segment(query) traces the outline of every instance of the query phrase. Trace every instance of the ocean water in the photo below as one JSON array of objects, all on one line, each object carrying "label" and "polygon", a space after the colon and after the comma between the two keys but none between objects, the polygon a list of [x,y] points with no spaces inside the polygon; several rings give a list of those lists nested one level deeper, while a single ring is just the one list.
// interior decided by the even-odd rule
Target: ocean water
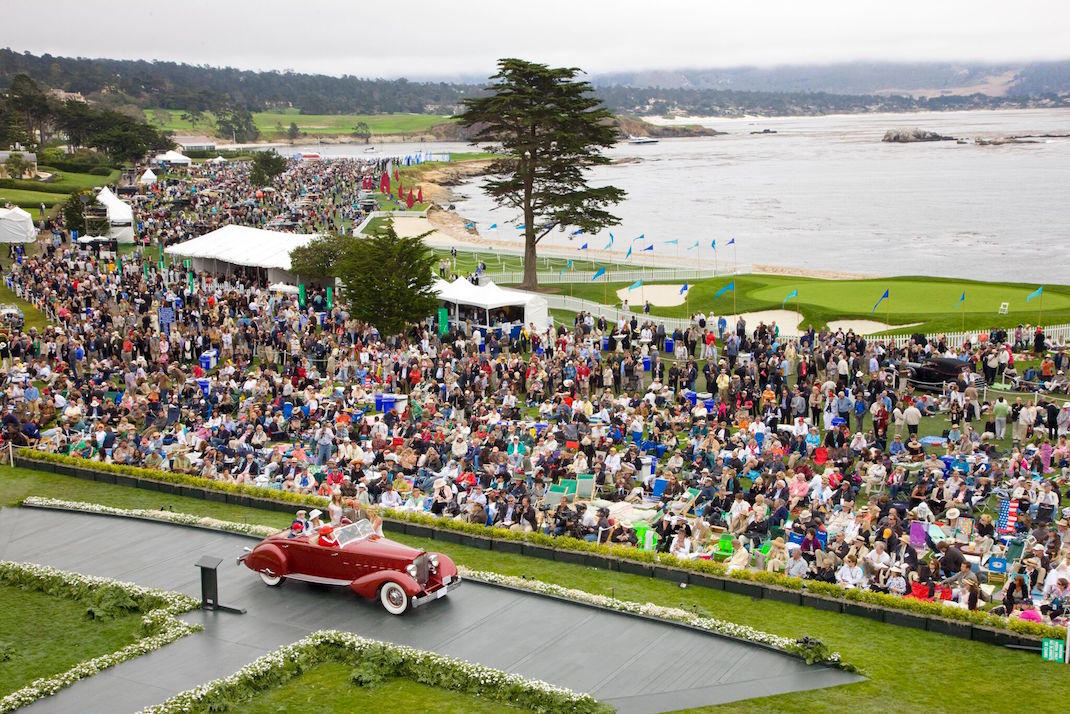
[{"label": "ocean water", "polygon": [[[720,270],[757,264],[887,275],[923,275],[1070,284],[1070,137],[1036,139],[1034,144],[979,146],[972,139],[1016,134],[1070,134],[1069,110],[1006,111],[855,115],[766,119],[710,119],[697,122],[729,133],[711,138],[663,140],[653,145],[619,145],[607,152],[618,162],[592,171],[592,183],[623,187],[629,197],[614,210],[623,222],[614,229],[613,251],[622,255],[632,245],[634,261],[712,265],[716,258]],[[521,221],[515,209],[496,209],[475,180],[458,188],[457,212],[475,222],[484,237],[512,240],[518,233],[511,225]],[[966,145],[950,142],[887,144],[879,141],[887,129],[916,127],[971,140]],[[593,250],[607,247],[608,230],[597,236],[572,236],[555,230],[543,241],[560,252],[587,242]],[[751,135],[768,127],[776,134]]]}]

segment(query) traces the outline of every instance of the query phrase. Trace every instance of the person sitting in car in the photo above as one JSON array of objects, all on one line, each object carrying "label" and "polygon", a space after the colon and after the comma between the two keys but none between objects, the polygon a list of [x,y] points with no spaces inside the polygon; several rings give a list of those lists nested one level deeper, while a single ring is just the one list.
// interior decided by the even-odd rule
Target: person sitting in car
[{"label": "person sitting in car", "polygon": [[310,523],[307,517],[306,510],[298,510],[295,518],[291,524],[290,529],[289,538],[294,538],[303,535],[308,535],[311,530]]},{"label": "person sitting in car", "polygon": [[335,535],[333,527],[329,525],[324,525],[316,531],[318,534],[317,545],[324,547],[339,547],[339,544]]}]

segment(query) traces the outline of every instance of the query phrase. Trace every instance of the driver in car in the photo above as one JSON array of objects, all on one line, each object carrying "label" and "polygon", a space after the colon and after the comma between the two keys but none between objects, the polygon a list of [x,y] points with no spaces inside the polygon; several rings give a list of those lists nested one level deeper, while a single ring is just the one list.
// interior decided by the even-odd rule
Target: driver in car
[{"label": "driver in car", "polygon": [[318,536],[317,544],[322,547],[337,547],[340,546],[334,533],[334,529],[329,525],[324,525],[318,530],[319,538]]}]

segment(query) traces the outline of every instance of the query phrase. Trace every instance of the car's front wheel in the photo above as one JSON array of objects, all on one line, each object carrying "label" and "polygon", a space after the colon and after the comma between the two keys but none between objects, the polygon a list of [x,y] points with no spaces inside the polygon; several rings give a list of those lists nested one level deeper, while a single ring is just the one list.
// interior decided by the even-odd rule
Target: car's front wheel
[{"label": "car's front wheel", "polygon": [[387,582],[380,590],[380,600],[383,606],[390,614],[397,615],[401,615],[408,609],[409,603],[409,597],[403,588],[395,582]]},{"label": "car's front wheel", "polygon": [[280,585],[283,580],[282,576],[273,575],[264,571],[258,572],[263,582],[267,585],[273,587]]}]

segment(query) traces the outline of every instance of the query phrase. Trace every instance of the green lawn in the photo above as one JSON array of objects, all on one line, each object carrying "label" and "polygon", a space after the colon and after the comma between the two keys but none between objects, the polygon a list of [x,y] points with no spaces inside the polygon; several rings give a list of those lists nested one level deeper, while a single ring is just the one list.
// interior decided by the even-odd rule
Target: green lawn
[{"label": "green lawn", "polygon": [[351,683],[352,667],[341,663],[332,662],[315,666],[285,684],[262,693],[250,700],[233,705],[226,710],[248,714],[272,714],[284,712],[313,711],[352,712],[369,711],[416,712],[423,714],[491,714],[502,711],[520,713],[528,710],[507,706],[475,697],[398,678],[390,679],[373,688],[364,688]]},{"label": "green lawn", "polygon": [[[914,711],[965,711],[979,708],[985,711],[1012,711],[1022,705],[1020,690],[1008,682],[1035,681],[1040,685],[1029,689],[1028,708],[1034,711],[1059,711],[1064,703],[1064,693],[1070,685],[1070,668],[1042,662],[1039,655],[871,621],[857,617],[830,613],[698,587],[683,590],[672,583],[620,573],[484,550],[404,535],[390,534],[398,541],[446,553],[462,565],[514,575],[521,575],[615,597],[685,608],[786,636],[819,638],[864,672],[870,681],[815,692],[783,695],[730,706],[732,710],[810,712],[887,711],[889,695],[900,705]],[[283,527],[291,520],[287,515],[109,485],[18,468],[0,469],[0,502],[9,505],[28,494],[88,501],[120,507],[158,508],[165,505],[182,512]]]},{"label": "green lawn", "polygon": [[42,331],[47,325],[48,321],[44,313],[39,310],[31,304],[15,295],[16,294],[0,281],[0,304],[14,303],[22,309],[25,321],[24,330],[28,331],[31,327]]},{"label": "green lawn", "polygon": [[0,696],[8,694],[38,678],[58,674],[82,661],[118,650],[137,640],[141,615],[136,613],[107,620],[89,620],[86,616],[87,606],[83,603],[10,586],[0,585],[0,640],[9,659],[0,654]]},{"label": "green lawn", "polygon": [[[1039,297],[1027,303],[1025,298],[1039,286],[1034,284],[992,283],[939,278],[903,277],[839,281],[764,275],[741,275],[698,281],[690,284],[687,304],[674,307],[653,307],[652,315],[681,318],[699,310],[727,315],[733,311],[733,295],[730,291],[715,299],[716,292],[731,282],[735,283],[735,305],[739,312],[782,308],[796,309],[795,297],[784,304],[785,297],[794,290],[798,290],[798,309],[803,315],[802,325],[812,324],[817,328],[831,320],[850,318],[870,319],[897,325],[922,322],[918,327],[904,328],[898,332],[948,332],[961,330],[964,313],[966,329],[986,329],[993,326],[1013,327],[1019,323],[1037,324],[1041,306]],[[1070,323],[1070,286],[1050,284],[1043,287],[1043,324]],[[575,296],[601,302],[605,287],[595,282],[574,285]],[[627,283],[609,283],[610,304],[616,303],[615,292]],[[891,294],[874,312],[873,307],[886,289]],[[1001,302],[1009,302],[1008,315],[998,315]],[[956,307],[963,290],[967,298],[962,306]],[[554,285],[553,290],[560,292],[561,286]]]},{"label": "green lawn", "polygon": [[[281,124],[283,136],[292,121],[301,131],[311,136],[336,136],[352,134],[355,124],[362,121],[367,123],[373,134],[372,143],[378,135],[413,134],[423,132],[435,125],[450,120],[450,116],[406,113],[321,115],[301,114],[296,109],[282,112],[253,112],[254,124],[266,138],[280,138],[277,124]],[[206,119],[198,123],[196,127],[181,118],[182,110],[172,110],[147,109],[146,113],[149,123],[165,130],[182,133],[214,134],[215,126],[211,113],[206,113]],[[161,121],[163,112],[169,115],[166,121]]]},{"label": "green lawn", "polygon": [[121,174],[120,170],[112,170],[107,176],[100,176],[91,174],[62,171],[42,165],[38,170],[52,173],[56,176],[56,180],[48,185],[52,187],[62,188],[71,193],[81,190],[118,182]]},{"label": "green lawn", "polygon": [[42,203],[47,207],[51,207],[66,200],[68,194],[12,188],[0,188],[0,205],[9,202],[24,208],[38,208]]}]

